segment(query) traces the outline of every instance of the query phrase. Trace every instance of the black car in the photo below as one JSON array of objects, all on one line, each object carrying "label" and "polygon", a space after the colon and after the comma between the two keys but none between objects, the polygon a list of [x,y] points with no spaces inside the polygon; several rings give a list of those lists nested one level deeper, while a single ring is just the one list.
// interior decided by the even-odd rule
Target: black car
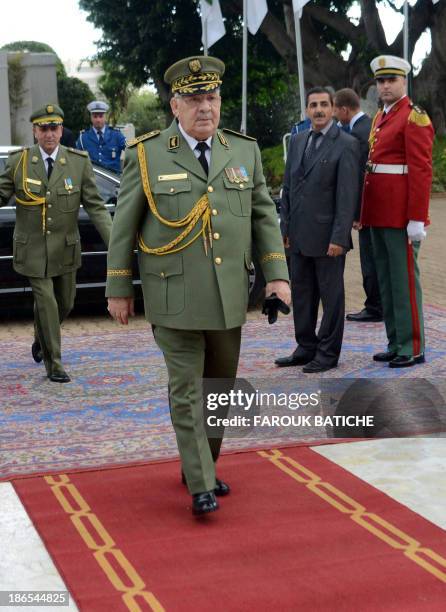
[{"label": "black car", "polygon": [[[16,273],[12,266],[12,239],[15,222],[15,200],[13,196],[8,204],[0,208],[0,311],[5,315],[12,315],[19,311],[32,312],[32,297],[31,288],[26,277]],[[79,216],[79,226],[82,248],[82,265],[77,274],[77,286],[76,305],[105,304],[104,292],[106,271],[106,247],[88,215],[81,206]],[[92,165],[99,192],[111,214],[113,215],[117,199],[117,195],[120,183],[120,177],[112,172],[98,166]],[[9,152],[16,147],[0,147],[0,174],[4,169]],[[140,286],[140,280],[135,280],[133,284]],[[140,296],[140,287],[138,287],[136,295]]]},{"label": "black car", "polygon": [[[106,247],[87,214],[81,206],[79,216],[79,227],[82,249],[82,264],[77,273],[76,307],[90,306],[94,304],[105,304],[104,294],[106,273]],[[13,196],[8,205],[0,208],[0,312],[7,316],[23,311],[30,313],[32,309],[32,297],[31,288],[26,277],[16,273],[12,266],[12,239],[15,222],[15,201]],[[99,192],[111,214],[114,214],[120,182],[120,176],[99,166],[92,164]],[[255,307],[262,298],[265,280],[259,266],[255,263],[252,269],[250,280],[250,292],[249,307]],[[0,174],[4,169],[9,152],[17,147],[0,147]],[[138,275],[136,257],[134,267],[134,282],[137,301],[141,298],[141,285]],[[275,199],[277,210],[281,202]]]}]

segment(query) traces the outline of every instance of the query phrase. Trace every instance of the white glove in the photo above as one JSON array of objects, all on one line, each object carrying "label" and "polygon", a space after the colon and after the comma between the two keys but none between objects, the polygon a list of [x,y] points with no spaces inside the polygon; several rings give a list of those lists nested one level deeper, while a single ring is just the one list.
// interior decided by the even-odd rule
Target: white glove
[{"label": "white glove", "polygon": [[419,221],[410,220],[407,226],[407,231],[408,239],[412,242],[418,242],[424,239],[427,235],[425,231],[423,222]]}]

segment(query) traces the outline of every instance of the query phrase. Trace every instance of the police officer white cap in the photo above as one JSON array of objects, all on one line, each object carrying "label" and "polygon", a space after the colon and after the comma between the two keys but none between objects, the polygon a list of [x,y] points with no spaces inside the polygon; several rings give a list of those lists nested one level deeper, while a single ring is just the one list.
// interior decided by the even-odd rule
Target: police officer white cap
[{"label": "police officer white cap", "polygon": [[411,70],[411,65],[404,59],[396,56],[388,55],[380,55],[372,60],[370,64],[375,79],[399,76],[406,77]]},{"label": "police officer white cap", "polygon": [[96,113],[104,113],[108,112],[109,108],[108,104],[106,102],[102,101],[92,101],[87,105],[87,109],[91,114]]}]

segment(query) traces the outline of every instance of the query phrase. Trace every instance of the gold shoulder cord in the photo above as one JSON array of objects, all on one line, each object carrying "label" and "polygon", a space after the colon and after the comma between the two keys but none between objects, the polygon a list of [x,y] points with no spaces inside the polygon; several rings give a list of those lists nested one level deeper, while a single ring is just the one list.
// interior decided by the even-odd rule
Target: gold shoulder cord
[{"label": "gold shoulder cord", "polygon": [[375,115],[373,119],[369,136],[369,148],[372,148],[374,144],[376,137],[375,126],[378,118],[379,112],[379,110]]},{"label": "gold shoulder cord", "polygon": [[46,201],[45,197],[40,197],[36,196],[29,191],[26,185],[26,169],[27,163],[28,151],[25,149],[22,154],[16,167],[13,176],[15,181],[15,177],[20,164],[22,164],[22,188],[29,200],[22,200],[16,196],[16,202],[27,206],[42,205],[42,230],[45,234],[46,224],[45,220],[46,212]]},{"label": "gold shoulder cord", "polygon": [[[204,194],[195,204],[189,213],[181,219],[176,221],[171,221],[166,219],[161,216],[156,206],[151,190],[148,169],[145,152],[144,143],[138,143],[137,149],[143,187],[148,203],[150,209],[152,213],[161,224],[174,228],[186,227],[177,237],[167,244],[160,247],[152,248],[146,245],[140,232],[138,235],[138,244],[142,251],[148,254],[159,255],[164,255],[178,252],[186,248],[201,236],[203,237],[204,249],[207,256],[207,239],[212,247],[212,238],[211,213],[207,194]],[[190,239],[185,244],[178,246],[192,231],[197,225],[201,218],[202,224],[201,229]]]}]

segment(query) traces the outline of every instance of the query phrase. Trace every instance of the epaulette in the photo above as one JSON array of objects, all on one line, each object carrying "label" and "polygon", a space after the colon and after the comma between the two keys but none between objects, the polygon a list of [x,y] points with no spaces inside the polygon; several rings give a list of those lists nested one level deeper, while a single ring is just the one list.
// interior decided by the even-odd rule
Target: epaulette
[{"label": "epaulette", "polygon": [[142,135],[127,142],[127,147],[132,147],[141,142],[159,135],[160,134],[160,130],[154,130],[150,132]]},{"label": "epaulette", "polygon": [[88,153],[85,151],[77,149],[71,147],[67,147],[67,150],[72,153],[73,153],[86,157],[88,157]]},{"label": "epaulette", "polygon": [[230,133],[245,139],[253,141],[256,141],[256,138],[252,137],[247,135],[224,127],[222,131],[226,133]]},{"label": "epaulette", "polygon": [[19,148],[12,151],[8,152],[9,156],[10,156],[14,155],[18,153],[22,153],[24,150],[28,150],[32,147],[27,147],[23,146]]},{"label": "epaulette", "polygon": [[417,126],[424,127],[431,125],[431,121],[428,115],[425,110],[418,106],[413,104],[410,105],[412,109],[408,117],[408,121],[416,124]]}]

